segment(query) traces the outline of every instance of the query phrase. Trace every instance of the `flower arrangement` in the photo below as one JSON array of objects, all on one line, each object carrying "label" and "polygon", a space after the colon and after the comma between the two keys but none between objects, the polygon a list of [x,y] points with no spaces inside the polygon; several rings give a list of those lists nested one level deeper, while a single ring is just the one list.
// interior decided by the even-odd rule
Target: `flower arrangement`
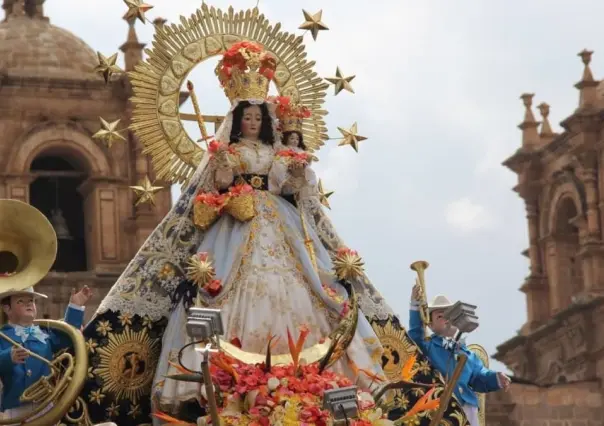
[{"label": "flower arrangement", "polygon": [[240,222],[245,222],[251,220],[256,216],[256,212],[254,198],[254,190],[252,186],[246,183],[242,183],[230,187],[228,191],[229,200],[226,206],[225,211]]},{"label": "flower arrangement", "polygon": [[218,218],[227,204],[229,200],[228,194],[220,194],[212,192],[200,192],[196,197],[194,203],[193,216],[193,220],[196,226],[203,230],[208,229]]},{"label": "flower arrangement", "polygon": [[289,132],[293,131],[302,133],[304,119],[311,117],[312,114],[309,108],[306,107],[297,103],[293,103],[290,97],[284,96],[278,96],[276,97],[270,97],[269,102],[273,103],[276,107],[275,113],[279,121],[279,131],[284,132]]},{"label": "flower arrangement", "polygon": [[276,156],[286,161],[291,165],[296,165],[305,166],[309,164],[312,158],[307,152],[297,152],[292,149],[280,150],[282,151],[277,152]]},{"label": "flower arrangement", "polygon": [[222,289],[222,284],[221,280],[215,278],[215,269],[208,253],[204,252],[200,252],[190,257],[187,269],[187,277],[197,285],[199,289],[203,289],[209,294],[214,297],[220,293]]},{"label": "flower arrangement", "polygon": [[[268,338],[266,362],[254,365],[244,364],[221,352],[210,355],[210,369],[215,389],[219,391],[221,404],[219,412],[221,424],[232,425],[266,426],[271,425],[290,426],[330,426],[334,424],[329,411],[323,409],[323,395],[326,390],[351,386],[352,382],[346,377],[325,369],[322,363],[304,364],[300,358],[300,354],[309,331],[304,325],[295,341],[288,329],[288,344],[293,361],[290,365],[270,365],[270,352],[275,343],[273,335]],[[348,422],[352,426],[385,426],[394,425],[385,412],[379,407],[369,391],[358,389],[357,394],[359,417]],[[416,418],[419,413],[437,408],[440,401],[433,396],[434,389],[430,389],[407,413],[403,419]],[[211,425],[209,416],[198,419],[197,425],[185,422],[161,412],[152,414],[168,424],[188,426]],[[403,380],[412,378],[412,369],[415,359],[410,359],[403,370]],[[167,377],[184,381],[186,376],[193,376],[179,366],[173,364],[182,374]],[[201,386],[200,403],[205,406],[208,402],[205,387]],[[200,381],[198,376],[187,379],[191,381]],[[356,373],[363,373],[363,370],[356,369]]]},{"label": "flower arrangement", "polygon": [[265,51],[263,47],[259,44],[247,41],[242,41],[233,44],[224,54],[219,71],[219,77],[221,81],[229,79],[234,69],[244,72],[250,70],[251,58],[258,67],[258,72],[269,80],[273,79],[276,66],[276,60],[272,55]]},{"label": "flower arrangement", "polygon": [[254,190],[252,186],[248,184],[244,183],[240,184],[238,184],[230,187],[229,189],[229,193],[230,197],[233,197],[246,195],[253,194]]},{"label": "flower arrangement", "polygon": [[339,248],[333,258],[333,263],[335,272],[339,280],[347,280],[361,278],[364,272],[364,263],[358,252],[347,247]]}]

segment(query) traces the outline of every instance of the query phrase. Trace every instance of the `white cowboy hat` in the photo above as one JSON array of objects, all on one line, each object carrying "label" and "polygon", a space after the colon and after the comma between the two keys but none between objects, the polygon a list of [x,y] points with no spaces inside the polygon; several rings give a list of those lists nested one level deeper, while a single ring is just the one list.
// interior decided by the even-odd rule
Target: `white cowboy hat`
[{"label": "white cowboy hat", "polygon": [[40,293],[34,291],[33,287],[26,287],[28,288],[18,290],[16,289],[10,289],[4,292],[0,293],[0,301],[8,297],[16,295],[26,295],[31,296],[34,298],[42,298],[46,299],[48,296],[44,294]]},{"label": "white cowboy hat", "polygon": [[428,306],[429,311],[439,310],[440,309],[446,309],[454,305],[446,296],[442,295],[436,295]]}]

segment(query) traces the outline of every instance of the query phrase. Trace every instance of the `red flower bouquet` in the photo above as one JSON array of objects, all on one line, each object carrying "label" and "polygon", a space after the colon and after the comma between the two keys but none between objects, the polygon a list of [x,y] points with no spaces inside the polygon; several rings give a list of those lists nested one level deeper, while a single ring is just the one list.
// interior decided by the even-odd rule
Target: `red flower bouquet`
[{"label": "red flower bouquet", "polygon": [[307,153],[302,151],[298,152],[292,149],[281,150],[281,151],[277,152],[276,156],[282,159],[287,162],[291,166],[306,166],[309,164],[312,157]]},{"label": "red flower bouquet", "polygon": [[228,201],[228,194],[220,194],[209,192],[197,194],[194,204],[193,217],[194,224],[202,230],[206,230],[217,220]]},{"label": "red flower bouquet", "polygon": [[250,185],[245,183],[233,186],[229,188],[229,201],[224,210],[234,218],[241,222],[249,221],[256,216],[256,212],[254,198],[254,188]]},{"label": "red flower bouquet", "polygon": [[224,53],[219,72],[219,76],[222,81],[227,80],[231,75],[233,69],[237,69],[243,72],[249,71],[249,62],[252,57],[256,57],[259,64],[259,73],[271,81],[273,79],[276,66],[276,60],[272,55],[265,51],[263,47],[259,44],[247,41],[243,41],[234,44]]}]

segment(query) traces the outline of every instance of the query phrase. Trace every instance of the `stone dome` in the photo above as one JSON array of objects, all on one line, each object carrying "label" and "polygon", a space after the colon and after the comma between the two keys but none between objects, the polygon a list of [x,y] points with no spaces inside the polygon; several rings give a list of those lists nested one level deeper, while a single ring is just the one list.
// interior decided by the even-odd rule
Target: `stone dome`
[{"label": "stone dome", "polygon": [[96,54],[85,42],[68,31],[50,24],[46,19],[37,19],[26,16],[12,17],[0,24],[0,71],[16,76],[31,77],[41,77],[82,80],[98,80],[102,78],[92,71],[97,64]]}]

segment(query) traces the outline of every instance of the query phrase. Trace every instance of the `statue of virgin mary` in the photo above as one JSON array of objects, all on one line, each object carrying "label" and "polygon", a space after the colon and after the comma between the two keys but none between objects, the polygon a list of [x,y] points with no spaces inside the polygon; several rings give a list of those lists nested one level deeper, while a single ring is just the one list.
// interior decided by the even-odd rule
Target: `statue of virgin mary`
[{"label": "statue of virgin mary", "polygon": [[[301,152],[281,143],[282,132],[288,139],[294,129],[279,128],[278,102],[267,101],[269,85],[276,67],[275,59],[259,45],[241,41],[229,48],[218,65],[216,72],[231,106],[208,151],[172,209],[150,236],[105,298],[84,332],[91,349],[91,378],[86,388],[88,408],[94,418],[120,419],[120,424],[147,416],[152,409],[168,413],[180,412],[199,397],[200,384],[166,379],[179,363],[193,371],[199,368],[201,357],[190,343],[186,328],[188,309],[195,306],[220,309],[224,325],[224,340],[248,353],[263,354],[270,340],[273,355],[288,353],[288,334],[304,330],[307,346],[318,345],[337,327],[347,308],[348,294],[334,268],[334,257],[343,251],[353,256],[357,266],[361,263],[356,253],[345,247],[321,208],[314,174]],[[385,370],[392,359],[392,347],[385,353],[374,325],[387,323],[404,336],[404,330],[363,273],[347,279],[361,299],[356,328],[343,356],[332,368],[358,383],[385,380]],[[108,411],[117,404],[121,409],[111,415]],[[426,364],[424,373],[431,375],[431,368]]]}]

